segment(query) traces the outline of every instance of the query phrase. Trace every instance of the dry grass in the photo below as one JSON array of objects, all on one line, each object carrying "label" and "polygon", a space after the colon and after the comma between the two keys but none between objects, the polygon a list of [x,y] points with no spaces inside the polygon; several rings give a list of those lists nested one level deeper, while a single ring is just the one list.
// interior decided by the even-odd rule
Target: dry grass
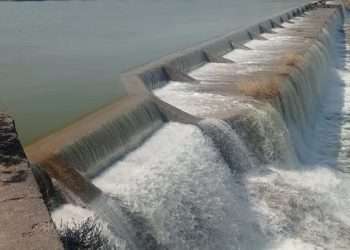
[{"label": "dry grass", "polygon": [[304,63],[305,59],[303,56],[297,53],[290,52],[288,53],[280,59],[280,65],[284,65],[293,67],[297,67]]},{"label": "dry grass", "polygon": [[277,76],[272,76],[264,78],[258,77],[255,79],[250,79],[243,82],[239,84],[239,90],[245,95],[253,97],[257,99],[271,99],[280,95],[280,86],[283,81],[282,77],[275,75]]},{"label": "dry grass", "polygon": [[344,4],[345,8],[349,10],[350,8],[350,0],[342,0],[343,4]]},{"label": "dry grass", "polygon": [[272,99],[280,95],[281,86],[290,75],[294,68],[302,68],[305,63],[305,57],[299,52],[289,51],[282,55],[277,62],[274,72],[261,72],[253,77],[251,77],[244,79],[238,84],[238,88],[242,94],[261,100],[263,99],[268,100]]}]

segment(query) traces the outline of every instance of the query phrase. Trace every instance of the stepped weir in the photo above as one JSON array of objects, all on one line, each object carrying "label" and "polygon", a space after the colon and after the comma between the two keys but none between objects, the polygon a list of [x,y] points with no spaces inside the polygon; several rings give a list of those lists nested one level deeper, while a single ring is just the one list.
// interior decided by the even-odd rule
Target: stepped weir
[{"label": "stepped weir", "polygon": [[347,249],[350,244],[350,198],[349,159],[349,98],[347,94],[350,85],[347,8],[342,2],[317,1],[288,11],[255,25],[170,55],[123,74],[122,79],[128,94],[119,100],[61,130],[41,139],[24,149],[33,166],[46,171],[64,197],[52,210],[54,221],[70,216],[80,220],[92,215],[105,226],[104,232],[117,249]]}]

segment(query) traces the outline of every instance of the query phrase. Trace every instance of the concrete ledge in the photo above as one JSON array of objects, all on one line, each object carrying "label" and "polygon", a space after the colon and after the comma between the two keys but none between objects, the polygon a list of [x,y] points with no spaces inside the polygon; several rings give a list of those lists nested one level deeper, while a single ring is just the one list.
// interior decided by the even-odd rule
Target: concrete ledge
[{"label": "concrete ledge", "polygon": [[325,1],[321,0],[316,2],[303,5],[297,8],[294,8],[259,23],[225,35],[221,36],[187,49],[171,54],[153,62],[149,63],[127,72],[123,73],[121,77],[124,84],[127,90],[131,90],[139,86],[141,81],[147,89],[150,90],[160,87],[170,80],[174,80],[171,75],[168,74],[166,68],[170,68],[177,72],[180,72],[185,74],[209,62],[208,53],[213,58],[219,57],[240,46],[250,40],[259,38],[261,34],[268,33],[274,28],[291,19],[302,14],[307,11],[318,7],[318,6]]},{"label": "concrete ledge", "polygon": [[13,120],[7,114],[0,114],[0,211],[0,223],[1,227],[0,234],[0,249],[12,250],[41,250],[52,250],[59,250],[63,249],[47,209],[33,175],[18,138]]}]

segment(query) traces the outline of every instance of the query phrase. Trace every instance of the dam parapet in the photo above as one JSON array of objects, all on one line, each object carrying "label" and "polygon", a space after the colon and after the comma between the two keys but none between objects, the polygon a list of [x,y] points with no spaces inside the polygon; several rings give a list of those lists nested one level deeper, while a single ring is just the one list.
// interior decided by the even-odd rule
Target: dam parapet
[{"label": "dam parapet", "polygon": [[37,249],[48,249],[59,250],[63,249],[60,241],[40,191],[25,155],[24,151],[19,141],[14,123],[10,116],[0,112],[0,191],[1,195],[0,204],[0,223],[2,228],[0,232],[0,249],[14,249],[18,250]]}]

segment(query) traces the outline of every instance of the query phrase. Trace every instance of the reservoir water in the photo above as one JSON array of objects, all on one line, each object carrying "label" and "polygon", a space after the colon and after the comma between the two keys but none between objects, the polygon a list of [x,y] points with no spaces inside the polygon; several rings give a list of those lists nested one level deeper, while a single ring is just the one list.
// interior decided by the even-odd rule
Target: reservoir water
[{"label": "reservoir water", "polygon": [[119,81],[119,73],[137,65],[142,64],[159,57],[227,32],[245,27],[308,1],[304,0],[181,0],[101,0],[97,1],[58,1],[36,2],[0,2],[0,110],[8,112],[14,116],[22,141],[27,144],[38,138],[64,126],[85,114],[91,112],[123,95],[124,91]]}]

